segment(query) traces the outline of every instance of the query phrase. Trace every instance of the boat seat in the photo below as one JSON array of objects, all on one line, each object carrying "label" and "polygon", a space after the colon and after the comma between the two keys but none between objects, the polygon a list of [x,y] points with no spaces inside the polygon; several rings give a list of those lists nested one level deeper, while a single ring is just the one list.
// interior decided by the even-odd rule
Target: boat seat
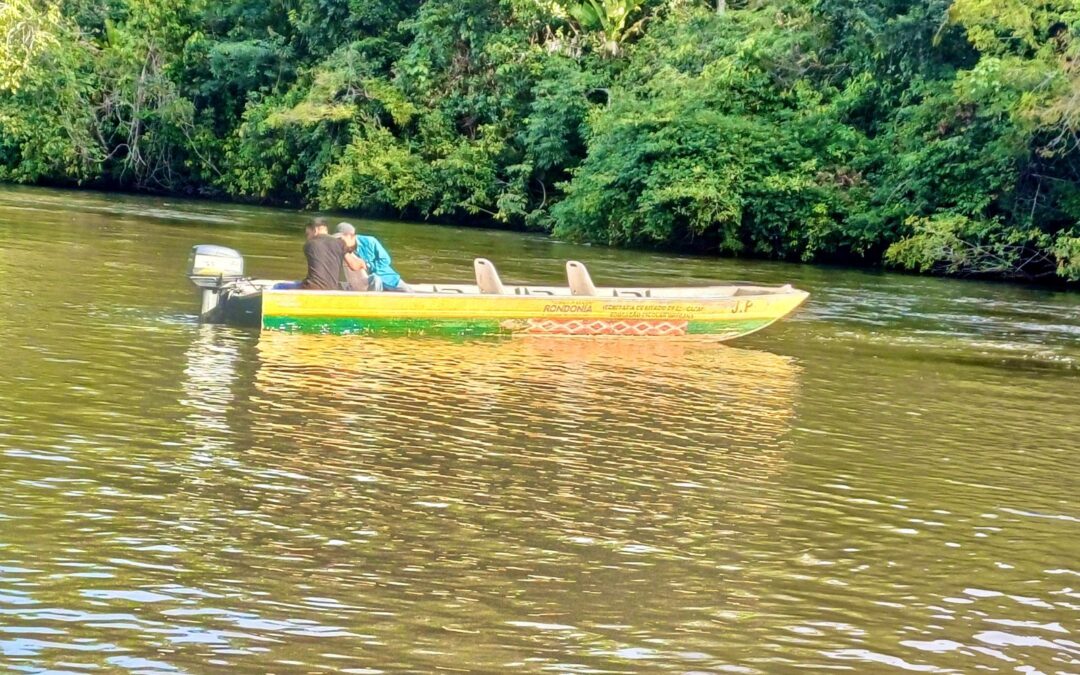
[{"label": "boat seat", "polygon": [[485,294],[504,294],[506,290],[501,281],[497,271],[493,263],[486,259],[477,257],[474,261],[474,268],[476,280],[480,293]]},{"label": "boat seat", "polygon": [[577,261],[568,261],[566,264],[566,269],[569,287],[572,295],[591,296],[595,296],[598,294],[585,265]]}]

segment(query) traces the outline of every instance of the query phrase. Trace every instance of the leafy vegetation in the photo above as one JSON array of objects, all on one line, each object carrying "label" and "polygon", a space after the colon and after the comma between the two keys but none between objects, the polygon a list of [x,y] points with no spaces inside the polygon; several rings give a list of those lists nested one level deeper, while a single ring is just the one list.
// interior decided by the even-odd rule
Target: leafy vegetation
[{"label": "leafy vegetation", "polygon": [[249,0],[0,0],[0,180],[150,190],[357,210],[365,213],[544,229],[559,237],[593,242],[792,259],[891,265],[922,272],[1080,281],[1080,10],[1072,0],[296,0],[281,4]]}]

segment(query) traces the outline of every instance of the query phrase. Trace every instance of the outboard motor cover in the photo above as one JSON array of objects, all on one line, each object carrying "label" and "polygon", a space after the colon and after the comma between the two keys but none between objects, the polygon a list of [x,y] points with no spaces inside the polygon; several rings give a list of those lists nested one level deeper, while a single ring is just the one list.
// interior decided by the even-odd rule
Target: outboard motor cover
[{"label": "outboard motor cover", "polygon": [[225,284],[243,278],[244,268],[243,258],[239,252],[226,247],[215,245],[197,245],[193,247],[189,262],[188,276],[193,283],[202,288],[219,288]]}]

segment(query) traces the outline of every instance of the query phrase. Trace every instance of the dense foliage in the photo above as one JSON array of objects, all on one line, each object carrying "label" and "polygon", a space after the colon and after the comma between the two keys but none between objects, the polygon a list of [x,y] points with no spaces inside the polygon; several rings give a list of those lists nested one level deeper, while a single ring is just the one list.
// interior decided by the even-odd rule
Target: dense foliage
[{"label": "dense foliage", "polygon": [[880,262],[920,271],[1030,279],[1080,279],[1080,14],[1074,0],[319,0],[172,0],[0,0],[0,180],[168,191],[356,210],[376,214],[540,228],[577,240],[807,260]]}]

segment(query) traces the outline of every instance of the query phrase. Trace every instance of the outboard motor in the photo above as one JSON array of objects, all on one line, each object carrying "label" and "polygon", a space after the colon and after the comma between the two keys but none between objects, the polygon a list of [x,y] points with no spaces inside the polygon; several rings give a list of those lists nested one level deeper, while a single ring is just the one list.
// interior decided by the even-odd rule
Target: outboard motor
[{"label": "outboard motor", "polygon": [[218,317],[222,292],[226,287],[243,278],[244,268],[244,260],[240,253],[232,249],[216,245],[195,245],[189,260],[188,276],[191,281],[202,290],[202,303],[199,320],[213,321]]}]

